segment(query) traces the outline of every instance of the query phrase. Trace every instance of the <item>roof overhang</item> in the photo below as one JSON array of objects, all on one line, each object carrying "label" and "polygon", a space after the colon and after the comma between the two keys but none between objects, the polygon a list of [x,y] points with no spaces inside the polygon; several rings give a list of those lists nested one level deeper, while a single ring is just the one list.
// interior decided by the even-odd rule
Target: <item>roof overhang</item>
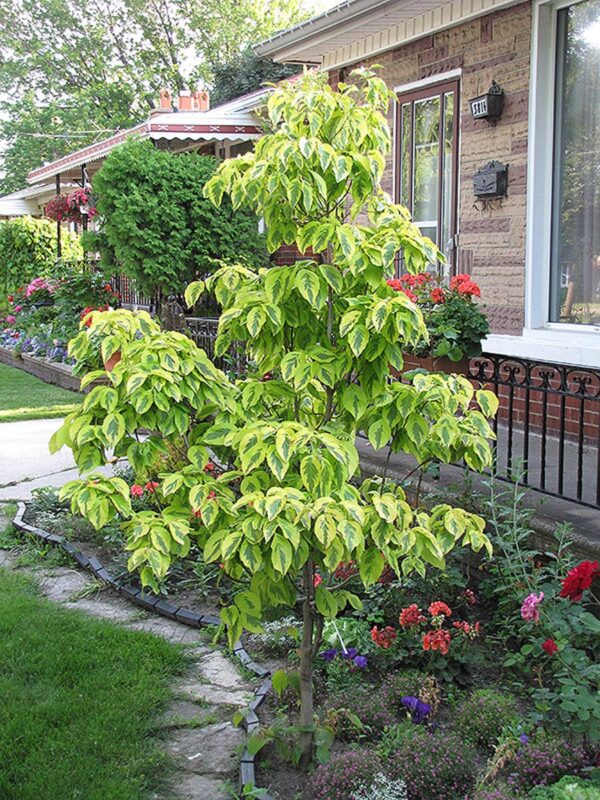
[{"label": "roof overhang", "polygon": [[[31,171],[26,178],[30,184],[37,184],[59,175],[73,179],[77,177],[75,171],[83,165],[93,165],[106,157],[106,155],[129,138],[134,136],[156,140],[176,140],[184,142],[217,142],[228,141],[233,144],[258,138],[263,132],[255,116],[248,110],[239,111],[228,104],[205,112],[168,112],[155,114],[142,124],[80,149]],[[265,93],[256,93],[255,106]]]},{"label": "roof overhang", "polygon": [[312,64],[327,69],[343,66],[394,48],[435,31],[454,26],[472,18],[486,14],[495,9],[517,4],[520,0],[347,0],[337,6],[307,21],[296,25],[256,45],[254,49],[259,55],[271,58],[279,62]]}]

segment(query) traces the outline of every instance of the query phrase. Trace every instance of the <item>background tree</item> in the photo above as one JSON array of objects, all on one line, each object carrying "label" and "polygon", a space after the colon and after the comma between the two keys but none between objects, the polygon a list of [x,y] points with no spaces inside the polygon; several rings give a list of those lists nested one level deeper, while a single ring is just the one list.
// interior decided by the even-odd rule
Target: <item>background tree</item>
[{"label": "background tree", "polygon": [[212,84],[215,67],[237,55],[246,45],[266,37],[310,14],[311,2],[275,0],[183,0],[19,0],[0,0],[0,109],[5,119],[0,125],[0,136],[7,141],[3,166],[5,174],[0,184],[0,191],[7,192],[24,186],[27,172],[42,163],[107,135],[107,131],[126,128],[144,119],[164,85],[176,96],[183,85]]},{"label": "background tree", "polygon": [[111,152],[93,179],[93,189],[100,218],[99,236],[93,239],[99,243],[102,265],[107,272],[123,272],[134,279],[141,291],[153,296],[157,289],[166,294],[171,292],[180,293],[191,280],[213,270],[217,258],[240,260],[250,266],[261,266],[268,263],[263,236],[258,233],[258,218],[248,209],[234,211],[229,202],[217,209],[202,194],[202,188],[218,167],[214,158],[193,153],[174,154],[157,148],[148,140],[131,139]]},{"label": "background tree", "polygon": [[297,65],[278,64],[270,59],[257,56],[252,48],[247,48],[240,53],[235,55],[231,60],[215,65],[213,72],[214,76],[211,92],[211,104],[217,105],[258,90],[268,82],[275,83],[300,72],[302,68]]},{"label": "background tree", "polygon": [[[70,353],[83,365],[122,353],[106,384],[92,389],[78,415],[71,415],[53,438],[52,449],[69,444],[81,469],[92,469],[106,461],[108,447],[128,458],[142,479],[153,481],[153,510],[133,513],[124,481],[94,473],[63,488],[74,509],[100,527],[117,514],[124,516],[130,569],[139,568],[143,583],[157,589],[173,562],[199,544],[207,562],[219,561],[235,585],[234,602],[220,612],[232,645],[245,630],[259,632],[266,611],[297,606],[303,616],[299,677],[301,696],[298,756],[305,765],[311,759],[316,729],[313,702],[313,664],[321,645],[323,622],[362,602],[334,577],[339,563],[353,561],[366,588],[378,580],[386,563],[399,575],[445,567],[444,556],[459,543],[477,550],[490,547],[481,517],[443,503],[430,509],[411,508],[401,487],[384,479],[354,482],[360,465],[354,438],[365,429],[374,448],[389,446],[413,454],[420,464],[433,456],[446,463],[464,458],[477,470],[492,463],[488,441],[493,435],[486,418],[495,412],[497,400],[489,391],[476,392],[464,376],[418,375],[409,383],[388,384],[389,365],[402,370],[402,348],[428,335],[418,306],[386,284],[400,250],[408,269],[416,273],[441,256],[430,240],[424,239],[404,208],[392,204],[380,184],[391,139],[384,115],[390,97],[384,82],[365,70],[355,73],[359,86],[340,85],[337,93],[326,84],[326,76],[309,76],[275,91],[267,104],[274,131],[257,142],[254,152],[223,163],[204,191],[217,205],[230,195],[234,207],[248,205],[266,219],[269,248],[275,249],[284,241],[318,255],[290,266],[256,271],[237,264],[224,265],[205,282],[223,306],[216,349],[223,354],[233,341],[243,341],[257,370],[238,382],[229,381],[190,340],[179,334],[162,332],[149,317],[122,311],[92,314],[89,325],[71,342]],[[201,281],[190,286],[186,295],[191,305],[205,287]],[[140,443],[134,434],[140,426],[155,433]],[[85,384],[107,374],[99,367],[84,378]]]}]

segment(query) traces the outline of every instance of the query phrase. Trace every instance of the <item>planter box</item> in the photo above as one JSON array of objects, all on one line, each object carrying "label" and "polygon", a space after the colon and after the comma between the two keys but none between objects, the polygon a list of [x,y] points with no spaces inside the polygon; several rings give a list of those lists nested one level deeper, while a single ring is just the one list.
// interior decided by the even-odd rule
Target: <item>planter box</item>
[{"label": "planter box", "polygon": [[400,378],[402,373],[417,369],[423,369],[433,373],[458,374],[467,375],[469,364],[469,359],[465,358],[457,362],[452,361],[446,357],[420,357],[408,354],[403,354],[404,364],[402,372],[390,367],[390,373],[396,378]]},{"label": "planter box", "polygon": [[[74,375],[70,366],[25,354],[17,355],[13,351],[0,347],[0,362],[23,370],[35,376],[48,383],[56,385],[62,388],[74,391],[80,391],[80,378]],[[92,389],[92,384],[84,390],[85,394]]]}]

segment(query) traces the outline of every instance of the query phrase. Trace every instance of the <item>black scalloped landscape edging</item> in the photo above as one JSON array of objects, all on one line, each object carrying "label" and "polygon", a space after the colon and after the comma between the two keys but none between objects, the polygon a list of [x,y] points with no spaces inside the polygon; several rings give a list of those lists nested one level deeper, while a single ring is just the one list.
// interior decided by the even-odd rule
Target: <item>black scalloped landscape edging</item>
[{"label": "black scalloped landscape edging", "polygon": [[[26,503],[18,502],[13,524],[19,530],[35,536],[44,541],[59,547],[76,561],[78,565],[91,571],[95,576],[136,605],[182,624],[197,628],[209,625],[221,625],[221,619],[215,614],[202,614],[174,605],[130,584],[124,584],[114,578],[95,556],[89,557],[62,536],[48,532],[25,523],[23,519],[26,509]],[[234,654],[246,669],[265,679],[255,692],[253,698],[244,714],[244,726],[248,734],[256,731],[260,724],[257,711],[264,701],[271,687],[270,671],[255,662],[239,640],[234,647]],[[247,784],[256,785],[255,766],[255,756],[251,754],[246,746],[242,754],[239,773],[241,787]],[[263,793],[256,800],[274,800],[268,793]]]}]

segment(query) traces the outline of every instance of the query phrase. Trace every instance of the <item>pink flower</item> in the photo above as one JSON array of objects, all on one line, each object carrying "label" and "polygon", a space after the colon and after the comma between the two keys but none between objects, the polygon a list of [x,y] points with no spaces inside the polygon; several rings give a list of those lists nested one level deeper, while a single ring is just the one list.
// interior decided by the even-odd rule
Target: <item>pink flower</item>
[{"label": "pink flower", "polygon": [[539,622],[540,617],[538,608],[536,607],[544,600],[544,593],[540,591],[539,595],[532,593],[525,598],[521,607],[521,617],[527,621]]},{"label": "pink flower", "polygon": [[131,486],[130,492],[133,497],[139,497],[143,496],[144,492],[144,488],[141,485],[135,484]]},{"label": "pink flower", "polygon": [[16,313],[20,312],[22,310],[22,306],[21,305],[17,305],[16,307],[15,305],[14,312]]},{"label": "pink flower", "polygon": [[13,315],[7,315],[6,319],[6,323],[10,324],[14,324],[16,321],[16,317]]}]

